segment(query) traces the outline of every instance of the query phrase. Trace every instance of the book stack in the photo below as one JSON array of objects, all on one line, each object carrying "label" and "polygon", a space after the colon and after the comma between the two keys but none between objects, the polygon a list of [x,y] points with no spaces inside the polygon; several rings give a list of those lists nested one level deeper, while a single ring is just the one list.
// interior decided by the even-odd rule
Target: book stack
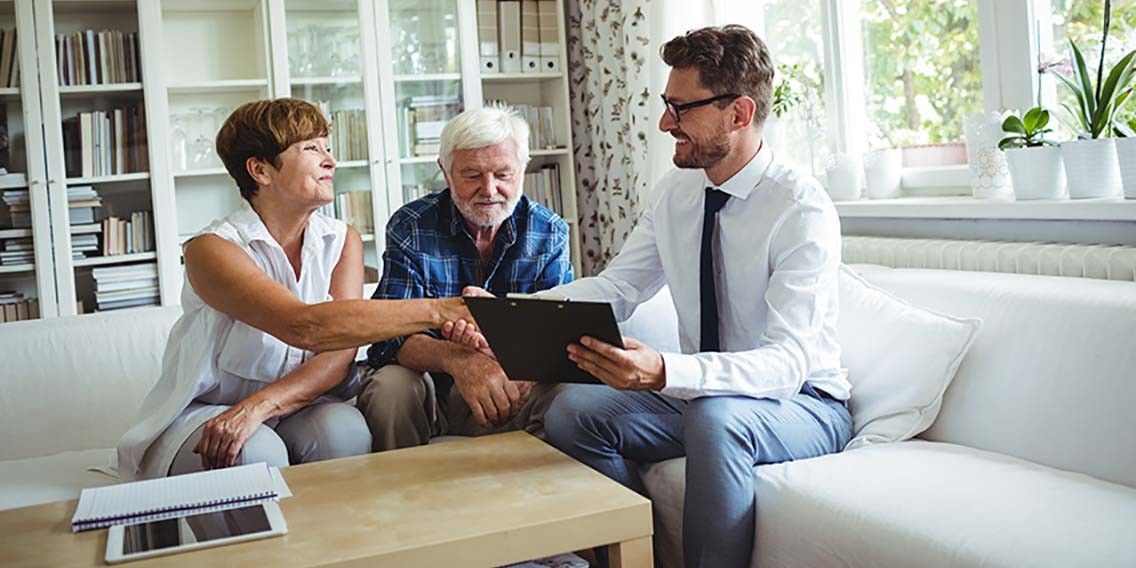
[{"label": "book stack", "polygon": [[99,209],[102,205],[102,199],[92,186],[69,186],[67,190],[69,213],[69,224],[74,225],[95,223],[98,217]]},{"label": "book stack", "polygon": [[0,87],[6,87],[10,88],[19,86],[19,61],[17,55],[17,46],[16,35],[17,33],[15,29],[2,29],[0,32]]},{"label": "book stack", "polygon": [[151,211],[137,211],[130,214],[129,218],[109,217],[103,220],[101,226],[102,243],[101,252],[103,256],[112,256],[145,252],[154,250],[152,219]]},{"label": "book stack", "polygon": [[337,193],[335,201],[336,217],[355,228],[362,234],[370,234],[374,232],[373,212],[370,190]]},{"label": "book stack", "polygon": [[404,156],[432,156],[439,154],[441,131],[449,119],[462,111],[461,99],[448,95],[424,95],[407,98],[401,108],[405,128],[403,132],[402,149]]},{"label": "book stack", "polygon": [[145,114],[142,105],[138,104],[117,109],[83,112],[65,120],[63,125],[66,171],[67,177],[87,177],[113,175],[145,171],[149,168],[146,145]]},{"label": "book stack", "polygon": [[159,300],[157,263],[145,263],[92,269],[92,275],[95,281],[95,298],[98,311],[102,311],[140,306],[157,305]]},{"label": "book stack", "polygon": [[481,73],[485,75],[501,72],[514,73],[556,72],[560,70],[560,44],[557,8],[555,0],[476,0],[478,39]]},{"label": "book stack", "polygon": [[364,109],[352,109],[331,111],[329,101],[316,101],[318,106],[331,123],[331,129],[329,142],[333,153],[337,161],[351,161],[367,159],[367,135],[365,113]]},{"label": "book stack", "polygon": [[34,261],[33,241],[31,237],[16,237],[0,239],[0,266],[7,266],[28,264],[32,264]]},{"label": "book stack", "polygon": [[548,164],[535,171],[525,174],[524,190],[529,199],[533,200],[563,217],[563,206],[560,182],[559,164]]},{"label": "book stack", "polygon": [[526,121],[530,128],[529,149],[552,149],[561,148],[554,126],[553,113],[553,108],[549,106],[511,105],[507,102],[502,100],[491,100],[486,102],[486,106],[510,106]]},{"label": "book stack", "polygon": [[71,33],[55,35],[55,45],[57,72],[61,86],[141,82],[141,71],[138,36],[136,32],[123,32],[116,30],[105,30],[97,32],[93,30],[86,30]]},{"label": "book stack", "polygon": [[39,318],[39,309],[38,300],[25,298],[21,293],[13,291],[0,291],[0,322],[9,322],[20,321]]},{"label": "book stack", "polygon": [[12,189],[4,191],[0,199],[2,199],[8,210],[10,221],[10,225],[14,228],[31,228],[30,200],[30,194],[28,189]]}]

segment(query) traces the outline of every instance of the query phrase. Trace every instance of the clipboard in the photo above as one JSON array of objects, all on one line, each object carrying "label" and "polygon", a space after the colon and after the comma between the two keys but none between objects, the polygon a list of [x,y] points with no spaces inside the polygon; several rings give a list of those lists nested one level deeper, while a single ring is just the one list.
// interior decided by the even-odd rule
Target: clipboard
[{"label": "clipboard", "polygon": [[578,342],[584,336],[590,336],[620,348],[624,347],[619,329],[609,303],[543,299],[465,297],[465,301],[507,376],[512,380],[529,380],[538,382],[595,384],[602,382],[579,368],[567,356],[567,345]]}]

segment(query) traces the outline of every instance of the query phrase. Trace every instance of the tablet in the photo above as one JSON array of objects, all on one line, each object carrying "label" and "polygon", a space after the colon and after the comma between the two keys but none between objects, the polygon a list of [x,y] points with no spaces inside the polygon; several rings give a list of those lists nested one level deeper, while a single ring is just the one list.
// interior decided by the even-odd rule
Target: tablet
[{"label": "tablet", "polygon": [[584,336],[590,336],[623,349],[622,337],[609,303],[541,299],[493,298],[466,297],[465,300],[476,322],[509,379],[562,383],[600,383],[598,379],[577,367],[567,356],[567,345],[578,342]]},{"label": "tablet", "polygon": [[287,527],[277,502],[267,502],[223,511],[194,514],[170,519],[127,525],[117,525],[109,528],[105,560],[109,564],[113,564],[275,536],[286,535]]}]

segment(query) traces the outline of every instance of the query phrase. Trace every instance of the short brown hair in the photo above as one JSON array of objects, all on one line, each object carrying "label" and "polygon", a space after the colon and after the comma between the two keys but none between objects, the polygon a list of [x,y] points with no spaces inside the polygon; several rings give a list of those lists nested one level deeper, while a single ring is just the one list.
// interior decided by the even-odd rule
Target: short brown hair
[{"label": "short brown hair", "polygon": [[[671,40],[662,46],[661,54],[665,63],[674,68],[694,68],[698,70],[700,83],[716,95],[733,94],[749,96],[756,102],[755,124],[762,124],[769,114],[772,102],[772,90],[775,71],[770,54],[764,42],[748,28],[738,25],[727,25],[720,27],[707,27],[692,31]],[[730,101],[719,102],[720,108],[724,108]]]},{"label": "short brown hair", "polygon": [[281,152],[298,142],[328,135],[330,128],[328,121],[318,107],[308,101],[292,98],[280,98],[269,100],[261,100],[243,104],[233,111],[219,131],[215,140],[217,152],[229,174],[234,178],[244,199],[251,200],[259,188],[248,172],[246,165],[247,160],[252,157],[280,166],[278,159]]}]

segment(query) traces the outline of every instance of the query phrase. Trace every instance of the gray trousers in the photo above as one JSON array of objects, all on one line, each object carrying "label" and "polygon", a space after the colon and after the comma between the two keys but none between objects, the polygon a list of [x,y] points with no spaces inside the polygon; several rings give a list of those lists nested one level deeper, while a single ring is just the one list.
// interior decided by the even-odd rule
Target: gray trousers
[{"label": "gray trousers", "polygon": [[[244,445],[234,465],[242,465],[262,462],[278,467],[363,454],[370,452],[371,436],[364,418],[355,407],[345,402],[324,402],[310,405],[281,419],[262,424]],[[192,452],[204,432],[202,425],[182,444],[171,465],[168,475],[178,475],[202,470],[201,456]]]},{"label": "gray trousers", "polygon": [[377,369],[365,368],[361,370],[363,389],[357,400],[357,405],[366,420],[372,436],[372,449],[377,452],[426,444],[430,438],[444,435],[475,436],[517,430],[524,430],[540,438],[544,439],[544,415],[554,398],[561,391],[561,385],[541,383],[535,386],[519,412],[508,423],[484,428],[479,425],[456,385],[451,387],[445,401],[439,401],[436,387],[431,375],[398,365],[388,365]]}]

